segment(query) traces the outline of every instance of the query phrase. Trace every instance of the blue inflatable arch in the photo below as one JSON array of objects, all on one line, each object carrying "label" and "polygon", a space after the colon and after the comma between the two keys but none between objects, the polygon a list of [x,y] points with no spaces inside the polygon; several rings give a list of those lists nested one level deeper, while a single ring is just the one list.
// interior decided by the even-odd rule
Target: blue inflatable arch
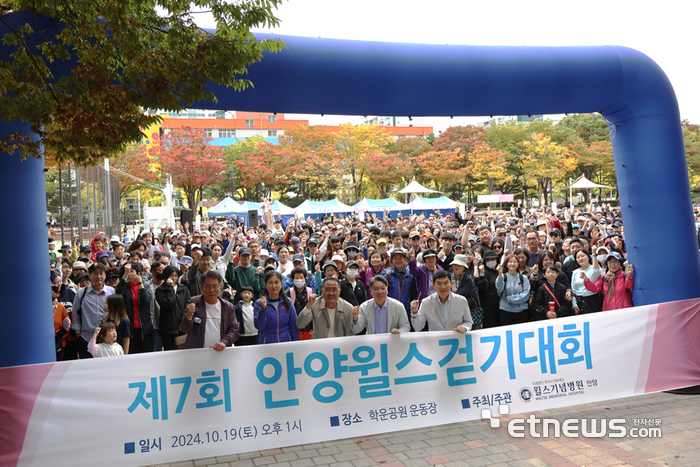
[{"label": "blue inflatable arch", "polygon": [[[267,54],[262,61],[248,68],[254,87],[241,93],[220,87],[212,87],[219,102],[198,102],[192,107],[227,110],[354,115],[466,116],[601,112],[610,126],[629,260],[635,267],[634,302],[638,305],[700,297],[700,258],[691,208],[690,190],[678,107],[673,89],[661,69],[645,55],[625,47],[483,47],[403,44],[283,37],[287,48],[278,54]],[[50,328],[50,297],[44,279],[49,273],[46,260],[46,203],[42,160],[20,163],[17,157],[5,154],[0,178],[1,216],[6,222],[0,232],[1,245],[14,245],[20,239],[26,246],[20,258],[8,252],[2,259],[0,293],[3,299],[2,317],[13,329],[0,342],[0,367],[50,361],[55,358]],[[19,130],[30,134],[29,126],[16,122],[0,124],[0,138]]]}]

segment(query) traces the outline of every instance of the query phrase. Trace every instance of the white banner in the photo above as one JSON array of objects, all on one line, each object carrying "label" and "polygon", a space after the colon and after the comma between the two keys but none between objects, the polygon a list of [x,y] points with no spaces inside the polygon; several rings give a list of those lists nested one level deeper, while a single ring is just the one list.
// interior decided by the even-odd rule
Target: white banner
[{"label": "white banner", "polygon": [[495,194],[493,195],[477,195],[477,203],[488,203],[509,202],[514,202],[514,194]]},{"label": "white banner", "polygon": [[0,405],[3,415],[0,465],[43,466],[145,465],[200,458],[479,419],[484,407],[496,413],[499,404],[509,404],[511,414],[604,400],[700,383],[699,356],[688,354],[689,342],[697,342],[698,320],[690,320],[700,311],[700,301],[694,300],[475,331],[465,335],[448,332],[361,336],[232,348],[219,353],[209,349],[165,352],[0,369]]}]

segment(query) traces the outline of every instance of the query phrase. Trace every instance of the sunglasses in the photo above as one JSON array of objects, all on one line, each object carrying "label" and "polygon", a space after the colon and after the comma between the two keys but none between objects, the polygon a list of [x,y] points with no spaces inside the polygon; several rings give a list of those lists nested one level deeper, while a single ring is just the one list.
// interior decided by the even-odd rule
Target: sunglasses
[{"label": "sunglasses", "polygon": [[502,249],[503,247],[499,245],[495,245],[491,248],[494,249]]}]

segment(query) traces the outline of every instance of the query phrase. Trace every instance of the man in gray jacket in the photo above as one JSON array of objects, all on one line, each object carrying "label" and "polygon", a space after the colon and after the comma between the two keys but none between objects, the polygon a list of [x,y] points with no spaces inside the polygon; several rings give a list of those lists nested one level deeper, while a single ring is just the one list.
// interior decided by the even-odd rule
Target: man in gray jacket
[{"label": "man in gray jacket", "polygon": [[410,331],[410,324],[403,304],[398,300],[388,297],[388,281],[384,276],[378,275],[372,278],[369,283],[373,298],[366,301],[361,305],[352,309],[353,318],[352,329],[355,334],[359,333],[366,326],[367,330],[367,334],[373,334],[386,333],[397,334]]},{"label": "man in gray jacket", "polygon": [[298,315],[296,322],[297,328],[302,329],[313,321],[312,339],[332,337],[350,336],[354,335],[351,328],[352,312],[353,306],[340,297],[340,283],[336,277],[327,277],[322,283],[322,297],[318,299],[316,294],[310,295],[307,305]]},{"label": "man in gray jacket", "polygon": [[437,271],[433,277],[433,282],[436,292],[425,299],[419,304],[417,300],[411,301],[411,320],[415,329],[422,329],[427,320],[429,331],[445,331],[452,330],[464,334],[472,329],[473,323],[468,302],[463,296],[453,293],[451,276],[445,271]]}]

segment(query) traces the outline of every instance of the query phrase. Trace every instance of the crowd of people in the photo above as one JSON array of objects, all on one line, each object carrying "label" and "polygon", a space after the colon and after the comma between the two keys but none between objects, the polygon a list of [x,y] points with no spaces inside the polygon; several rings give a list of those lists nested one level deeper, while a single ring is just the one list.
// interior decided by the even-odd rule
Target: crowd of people
[{"label": "crowd of people", "polygon": [[57,360],[121,355],[184,348],[211,348],[219,352],[227,347],[363,334],[444,331],[461,332],[631,307],[635,268],[627,263],[621,212],[607,204],[592,203],[580,209],[569,208],[530,210],[513,205],[509,211],[455,210],[455,214],[412,215],[361,219],[354,216],[292,219],[285,224],[266,212],[265,224],[247,228],[234,216],[193,230],[189,224],[167,227],[161,232],[143,231],[135,238],[98,235],[85,245],[77,237],[60,248],[49,238]]}]

